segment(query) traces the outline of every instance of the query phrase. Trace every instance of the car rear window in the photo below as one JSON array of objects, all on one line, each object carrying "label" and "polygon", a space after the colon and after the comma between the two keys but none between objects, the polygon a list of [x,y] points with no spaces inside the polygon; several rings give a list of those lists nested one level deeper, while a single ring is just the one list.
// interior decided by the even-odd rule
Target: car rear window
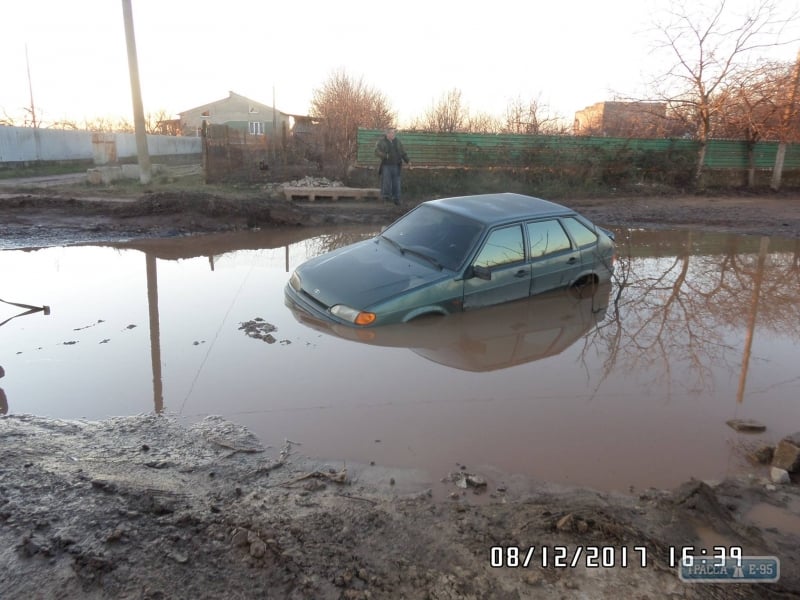
[{"label": "car rear window", "polygon": [[592,230],[576,219],[571,217],[562,219],[564,225],[579,247],[595,243],[597,240],[597,235]]}]

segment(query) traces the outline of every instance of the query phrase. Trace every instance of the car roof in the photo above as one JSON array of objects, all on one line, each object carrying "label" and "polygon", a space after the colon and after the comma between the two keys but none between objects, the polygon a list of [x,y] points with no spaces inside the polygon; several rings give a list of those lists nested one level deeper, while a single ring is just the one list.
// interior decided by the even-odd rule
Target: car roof
[{"label": "car roof", "polygon": [[529,218],[535,218],[576,214],[573,210],[553,202],[530,196],[514,193],[493,193],[440,199],[429,201],[425,203],[481,222],[489,226],[505,222]]}]

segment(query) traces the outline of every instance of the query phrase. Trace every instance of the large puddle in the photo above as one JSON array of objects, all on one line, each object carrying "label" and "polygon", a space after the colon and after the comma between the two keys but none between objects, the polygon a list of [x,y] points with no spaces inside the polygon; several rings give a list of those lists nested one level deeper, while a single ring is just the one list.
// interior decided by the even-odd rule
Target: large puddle
[{"label": "large puddle", "polygon": [[[6,412],[89,419],[161,411],[190,419],[216,413],[247,426],[274,447],[290,438],[305,455],[346,461],[421,468],[435,481],[464,465],[473,472],[521,474],[544,480],[618,490],[673,486],[691,477],[713,479],[757,469],[745,459],[747,449],[800,430],[800,241],[665,231],[618,231],[620,282],[585,299],[562,292],[501,307],[406,326],[363,331],[330,331],[300,320],[284,305],[283,289],[290,271],[306,258],[375,233],[374,227],[341,230],[294,230],[145,242],[125,247],[83,246],[0,252],[0,299],[21,304],[49,307],[49,311],[28,312],[25,308],[0,302],[0,358],[3,407]],[[737,433],[725,423],[730,419],[754,419],[767,426],[762,434]]]}]

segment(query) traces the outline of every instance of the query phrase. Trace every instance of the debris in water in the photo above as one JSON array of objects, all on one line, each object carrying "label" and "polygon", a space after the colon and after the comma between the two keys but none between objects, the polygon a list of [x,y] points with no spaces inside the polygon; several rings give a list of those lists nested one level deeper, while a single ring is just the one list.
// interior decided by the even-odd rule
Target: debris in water
[{"label": "debris in water", "polygon": [[262,318],[258,317],[252,320],[240,323],[239,330],[243,330],[248,337],[261,340],[267,343],[272,344],[278,340],[270,333],[277,331],[277,327],[269,323]]},{"label": "debris in water", "polygon": [[756,433],[762,432],[766,430],[766,425],[752,419],[733,419],[726,421],[726,424],[737,432]]}]

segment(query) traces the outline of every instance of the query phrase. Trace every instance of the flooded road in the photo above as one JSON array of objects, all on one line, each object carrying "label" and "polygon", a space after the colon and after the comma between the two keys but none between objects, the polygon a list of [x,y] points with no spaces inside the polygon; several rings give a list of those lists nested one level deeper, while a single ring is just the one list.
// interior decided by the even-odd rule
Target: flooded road
[{"label": "flooded road", "polygon": [[[328,329],[293,313],[284,303],[283,288],[292,269],[309,257],[377,233],[374,227],[315,231],[303,229],[141,242],[124,247],[86,246],[0,251],[0,299],[50,310],[35,312],[0,302],[0,385],[4,411],[73,419],[162,412],[193,420],[216,413],[243,424],[274,447],[294,440],[303,454],[335,460],[419,468],[434,482],[463,465],[499,484],[513,474],[610,490],[673,486],[691,477],[710,479],[759,470],[745,459],[746,451],[800,430],[800,241],[774,238],[659,231],[617,230],[619,260],[615,285],[582,299],[563,291],[510,305],[405,326],[361,331]],[[725,423],[732,419],[755,419],[767,427],[759,434],[738,433]]]}]

